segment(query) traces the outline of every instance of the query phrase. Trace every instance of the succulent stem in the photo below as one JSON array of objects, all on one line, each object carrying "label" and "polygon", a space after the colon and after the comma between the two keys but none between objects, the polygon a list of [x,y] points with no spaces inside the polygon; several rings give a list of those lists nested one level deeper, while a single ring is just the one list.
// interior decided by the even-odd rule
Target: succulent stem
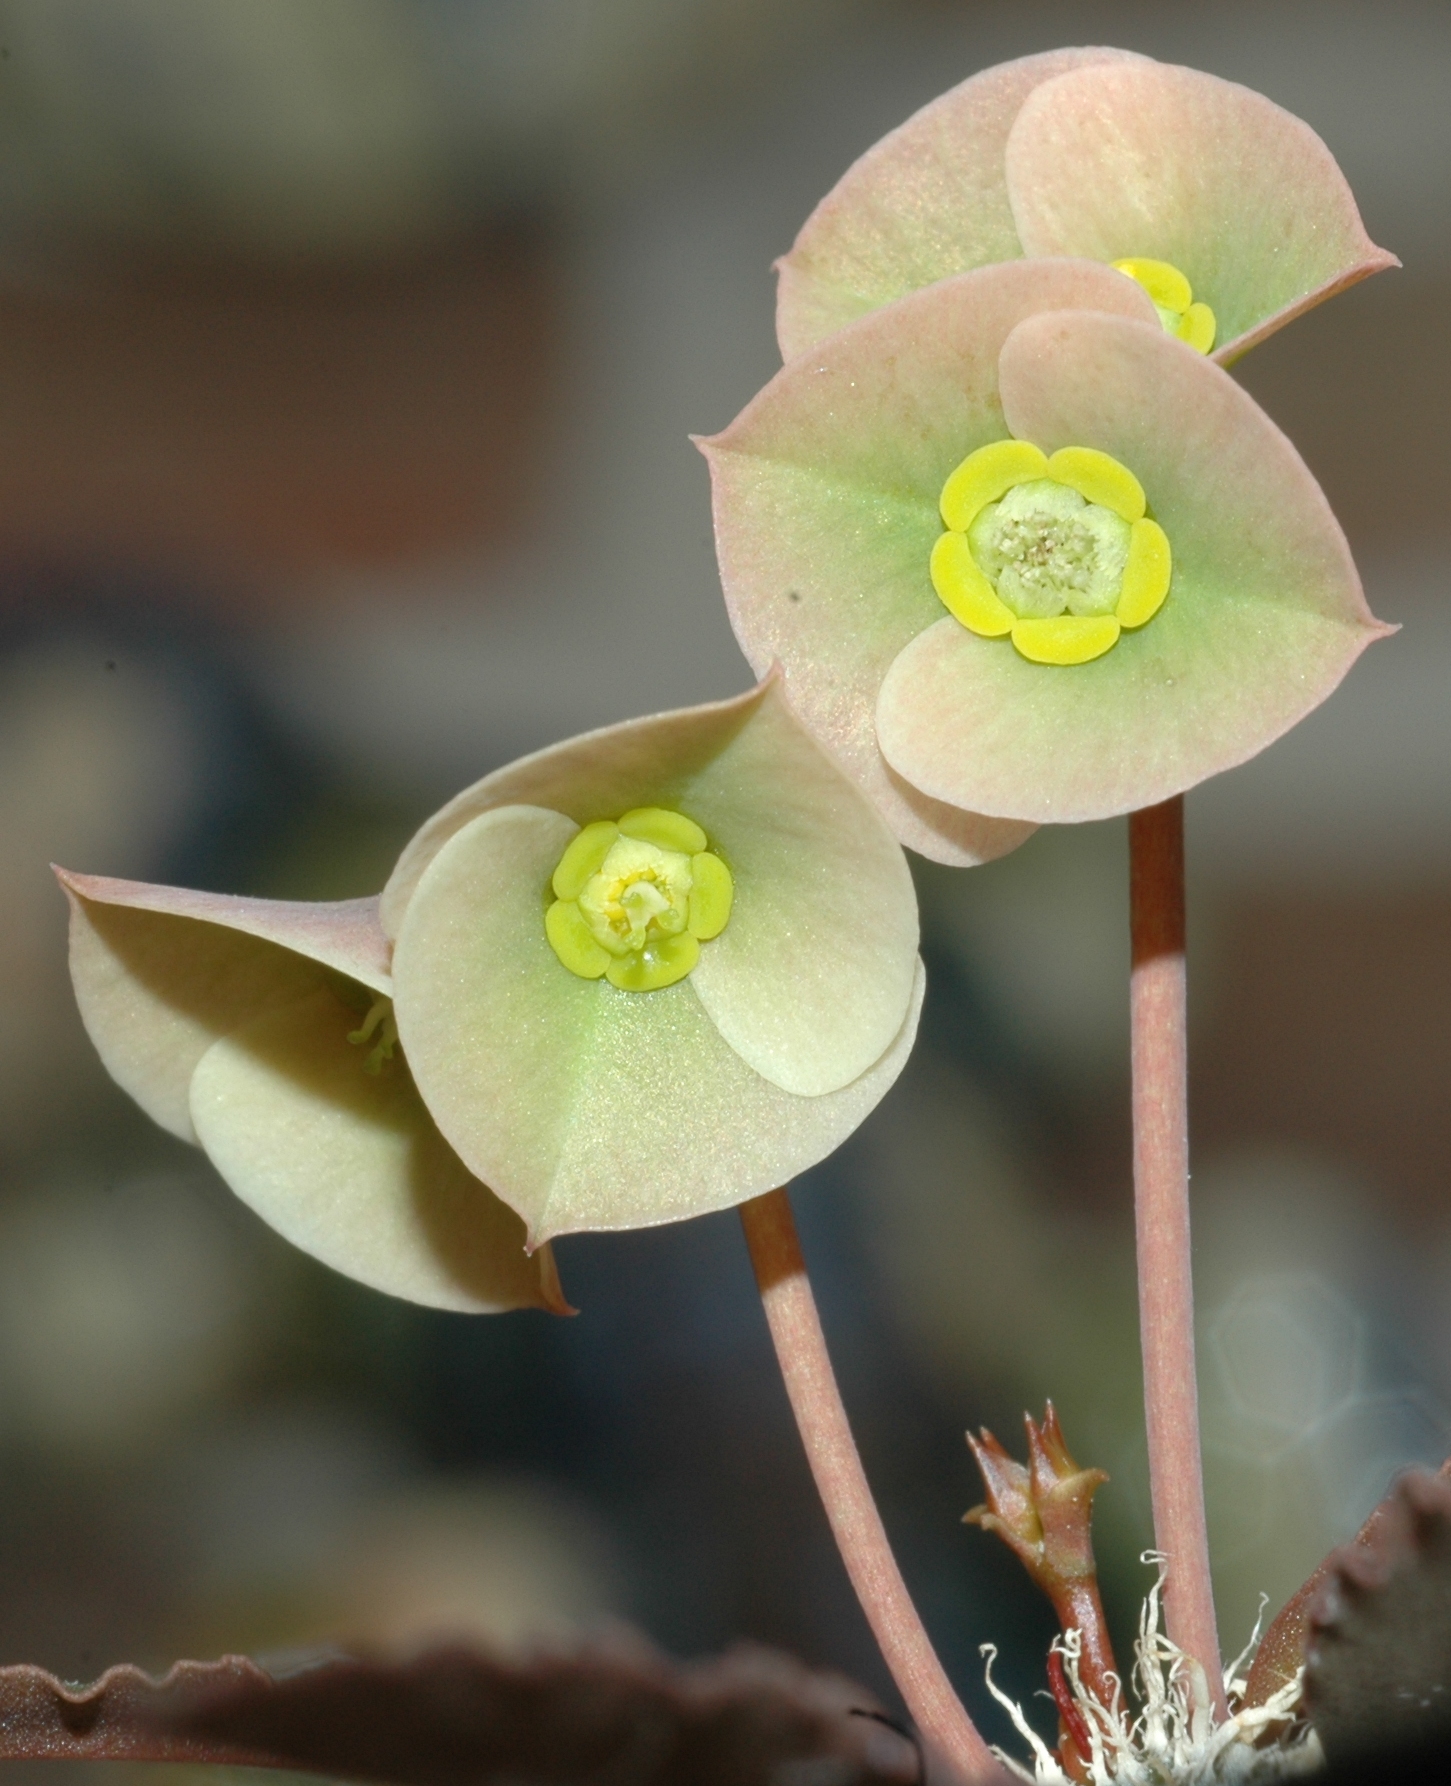
[{"label": "succulent stem", "polygon": [[1132,1093],[1137,1254],[1147,1436],[1156,1545],[1166,1558],[1164,1603],[1167,1636],[1203,1667],[1217,1720],[1228,1716],[1219,1651],[1208,1554],[1196,1384],[1188,1183],[1183,802],[1180,796],[1130,816],[1131,996]]},{"label": "succulent stem", "polygon": [[769,1327],[790,1403],[839,1552],[895,1683],[922,1734],[969,1781],[996,1779],[999,1766],[950,1684],[903,1581],[863,1469],[830,1362],[786,1190],[779,1189],[742,1204],[740,1213]]}]

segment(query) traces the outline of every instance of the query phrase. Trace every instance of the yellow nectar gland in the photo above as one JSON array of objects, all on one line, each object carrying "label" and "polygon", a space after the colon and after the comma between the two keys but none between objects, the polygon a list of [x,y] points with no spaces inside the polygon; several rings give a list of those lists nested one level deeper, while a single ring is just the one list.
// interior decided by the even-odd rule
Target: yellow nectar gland
[{"label": "yellow nectar gland", "polygon": [[651,991],[674,984],[689,974],[699,958],[700,944],[718,936],[728,922],[733,898],[733,878],[721,858],[708,850],[706,833],[691,820],[669,809],[645,806],[626,813],[617,821],[598,821],[584,826],[567,847],[551,879],[554,900],[545,913],[545,934],[560,963],[584,980],[604,978],[623,991]]},{"label": "yellow nectar gland", "polygon": [[1125,258],[1111,263],[1114,268],[1130,277],[1143,288],[1154,304],[1164,329],[1202,354],[1208,354],[1214,346],[1217,329],[1214,313],[1208,305],[1194,301],[1190,283],[1183,273],[1170,263],[1146,258]]},{"label": "yellow nectar gland", "polygon": [[1108,454],[1086,447],[1063,447],[1049,457],[1031,443],[1007,438],[974,451],[950,474],[939,505],[946,530],[937,540],[930,559],[930,578],[940,599],[961,625],[986,638],[1009,636],[1020,654],[1035,662],[1065,666],[1091,661],[1114,647],[1124,629],[1141,627],[1157,613],[1169,592],[1173,559],[1164,530],[1146,514],[1146,495],[1134,474]]}]

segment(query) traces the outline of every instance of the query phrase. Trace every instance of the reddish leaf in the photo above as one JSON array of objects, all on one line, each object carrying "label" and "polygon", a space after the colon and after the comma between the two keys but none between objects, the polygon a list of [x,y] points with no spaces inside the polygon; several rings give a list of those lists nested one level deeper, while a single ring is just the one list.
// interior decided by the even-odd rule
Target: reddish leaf
[{"label": "reddish leaf", "polygon": [[273,1674],[246,1658],[178,1663],[159,1681],[128,1665],[113,1668],[87,1688],[70,1688],[32,1664],[0,1668],[0,1759],[147,1760],[278,1767],[415,1786],[766,1786],[790,1778],[832,1786],[914,1782],[920,1774],[915,1745],[882,1722],[872,1698],[839,1677],[814,1673],[784,1654],[744,1647],[712,1661],[680,1666],[625,1635],[572,1654],[503,1662],[462,1646],[440,1647],[401,1662],[333,1656]]},{"label": "reddish leaf", "polygon": [[[1346,1550],[1338,1548],[1326,1557],[1296,1593],[1285,1604],[1265,1632],[1255,1654],[1242,1702],[1244,1708],[1264,1704],[1274,1693],[1290,1683],[1304,1661],[1311,1615],[1332,1572],[1338,1568]],[[1385,1527],[1399,1503],[1398,1485],[1374,1508],[1352,1540],[1350,1545],[1372,1550],[1382,1543]],[[1451,1459],[1438,1471],[1438,1478],[1451,1479]]]},{"label": "reddish leaf", "polygon": [[1309,1613],[1305,1697],[1310,1716],[1332,1762],[1404,1746],[1446,1742],[1451,1736],[1451,1479],[1413,1471],[1402,1477],[1380,1509],[1368,1541],[1352,1543],[1327,1559],[1325,1582]]}]

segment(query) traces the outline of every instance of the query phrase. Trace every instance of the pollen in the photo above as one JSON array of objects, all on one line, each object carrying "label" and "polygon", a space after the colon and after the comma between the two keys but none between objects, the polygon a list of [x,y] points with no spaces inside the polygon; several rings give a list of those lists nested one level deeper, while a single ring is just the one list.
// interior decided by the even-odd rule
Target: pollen
[{"label": "pollen", "polygon": [[665,807],[633,808],[618,819],[588,823],[576,835],[560,859],[550,883],[554,898],[545,912],[544,933],[558,961],[581,979],[605,979],[620,991],[656,991],[686,977],[698,962],[701,944],[717,937],[729,921],[734,895],[733,879],[725,861],[707,848],[708,836],[692,819]]},{"label": "pollen", "polygon": [[1215,345],[1217,326],[1213,310],[1206,304],[1194,301],[1190,282],[1181,271],[1170,263],[1153,259],[1132,257],[1111,262],[1112,266],[1137,282],[1153,302],[1165,331],[1184,341],[1199,353],[1207,355]]},{"label": "pollen", "polygon": [[1142,627],[1158,612],[1169,592],[1173,560],[1167,534],[1147,513],[1146,491],[1130,469],[1099,449],[1066,445],[1048,456],[1031,443],[1005,439],[976,450],[950,474],[939,505],[948,529],[935,542],[929,565],[930,581],[947,610],[968,630],[984,638],[1009,638],[1020,655],[1036,663],[1069,666],[1093,661],[1114,647],[1125,629]]}]

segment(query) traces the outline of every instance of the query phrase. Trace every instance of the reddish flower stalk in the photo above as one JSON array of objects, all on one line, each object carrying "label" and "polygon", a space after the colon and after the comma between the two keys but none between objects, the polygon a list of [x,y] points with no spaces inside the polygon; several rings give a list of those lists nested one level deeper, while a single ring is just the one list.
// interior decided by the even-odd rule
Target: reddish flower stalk
[{"label": "reddish flower stalk", "polygon": [[950,1684],[905,1585],[864,1472],[833,1373],[786,1190],[779,1189],[740,1205],[741,1218],[788,1397],[839,1552],[896,1685],[922,1734],[970,1782],[998,1777],[998,1765]]},{"label": "reddish flower stalk", "polygon": [[1193,1317],[1188,1180],[1183,802],[1180,796],[1130,815],[1131,1009],[1132,1092],[1137,1256],[1147,1438],[1156,1543],[1167,1559],[1164,1598],[1167,1635],[1203,1667],[1217,1717],[1227,1716],[1209,1564],[1199,1430]]},{"label": "reddish flower stalk", "polygon": [[[1027,1467],[1015,1461],[986,1428],[979,1439],[966,1435],[984,1480],[987,1503],[971,1510],[964,1518],[1001,1538],[1021,1561],[1034,1582],[1051,1601],[1064,1632],[1078,1632],[1081,1642],[1078,1667],[1080,1682],[1107,1708],[1121,1696],[1119,1677],[1099,1593],[1091,1534],[1091,1510],[1094,1493],[1108,1478],[1100,1468],[1081,1469],[1068,1451],[1053,1404],[1049,1401],[1041,1426],[1025,1415],[1029,1455]],[[1066,1771],[1075,1779],[1087,1780],[1091,1745],[1084,1720],[1074,1701],[1057,1651],[1049,1655],[1049,1680],[1060,1715],[1060,1756]]]}]

